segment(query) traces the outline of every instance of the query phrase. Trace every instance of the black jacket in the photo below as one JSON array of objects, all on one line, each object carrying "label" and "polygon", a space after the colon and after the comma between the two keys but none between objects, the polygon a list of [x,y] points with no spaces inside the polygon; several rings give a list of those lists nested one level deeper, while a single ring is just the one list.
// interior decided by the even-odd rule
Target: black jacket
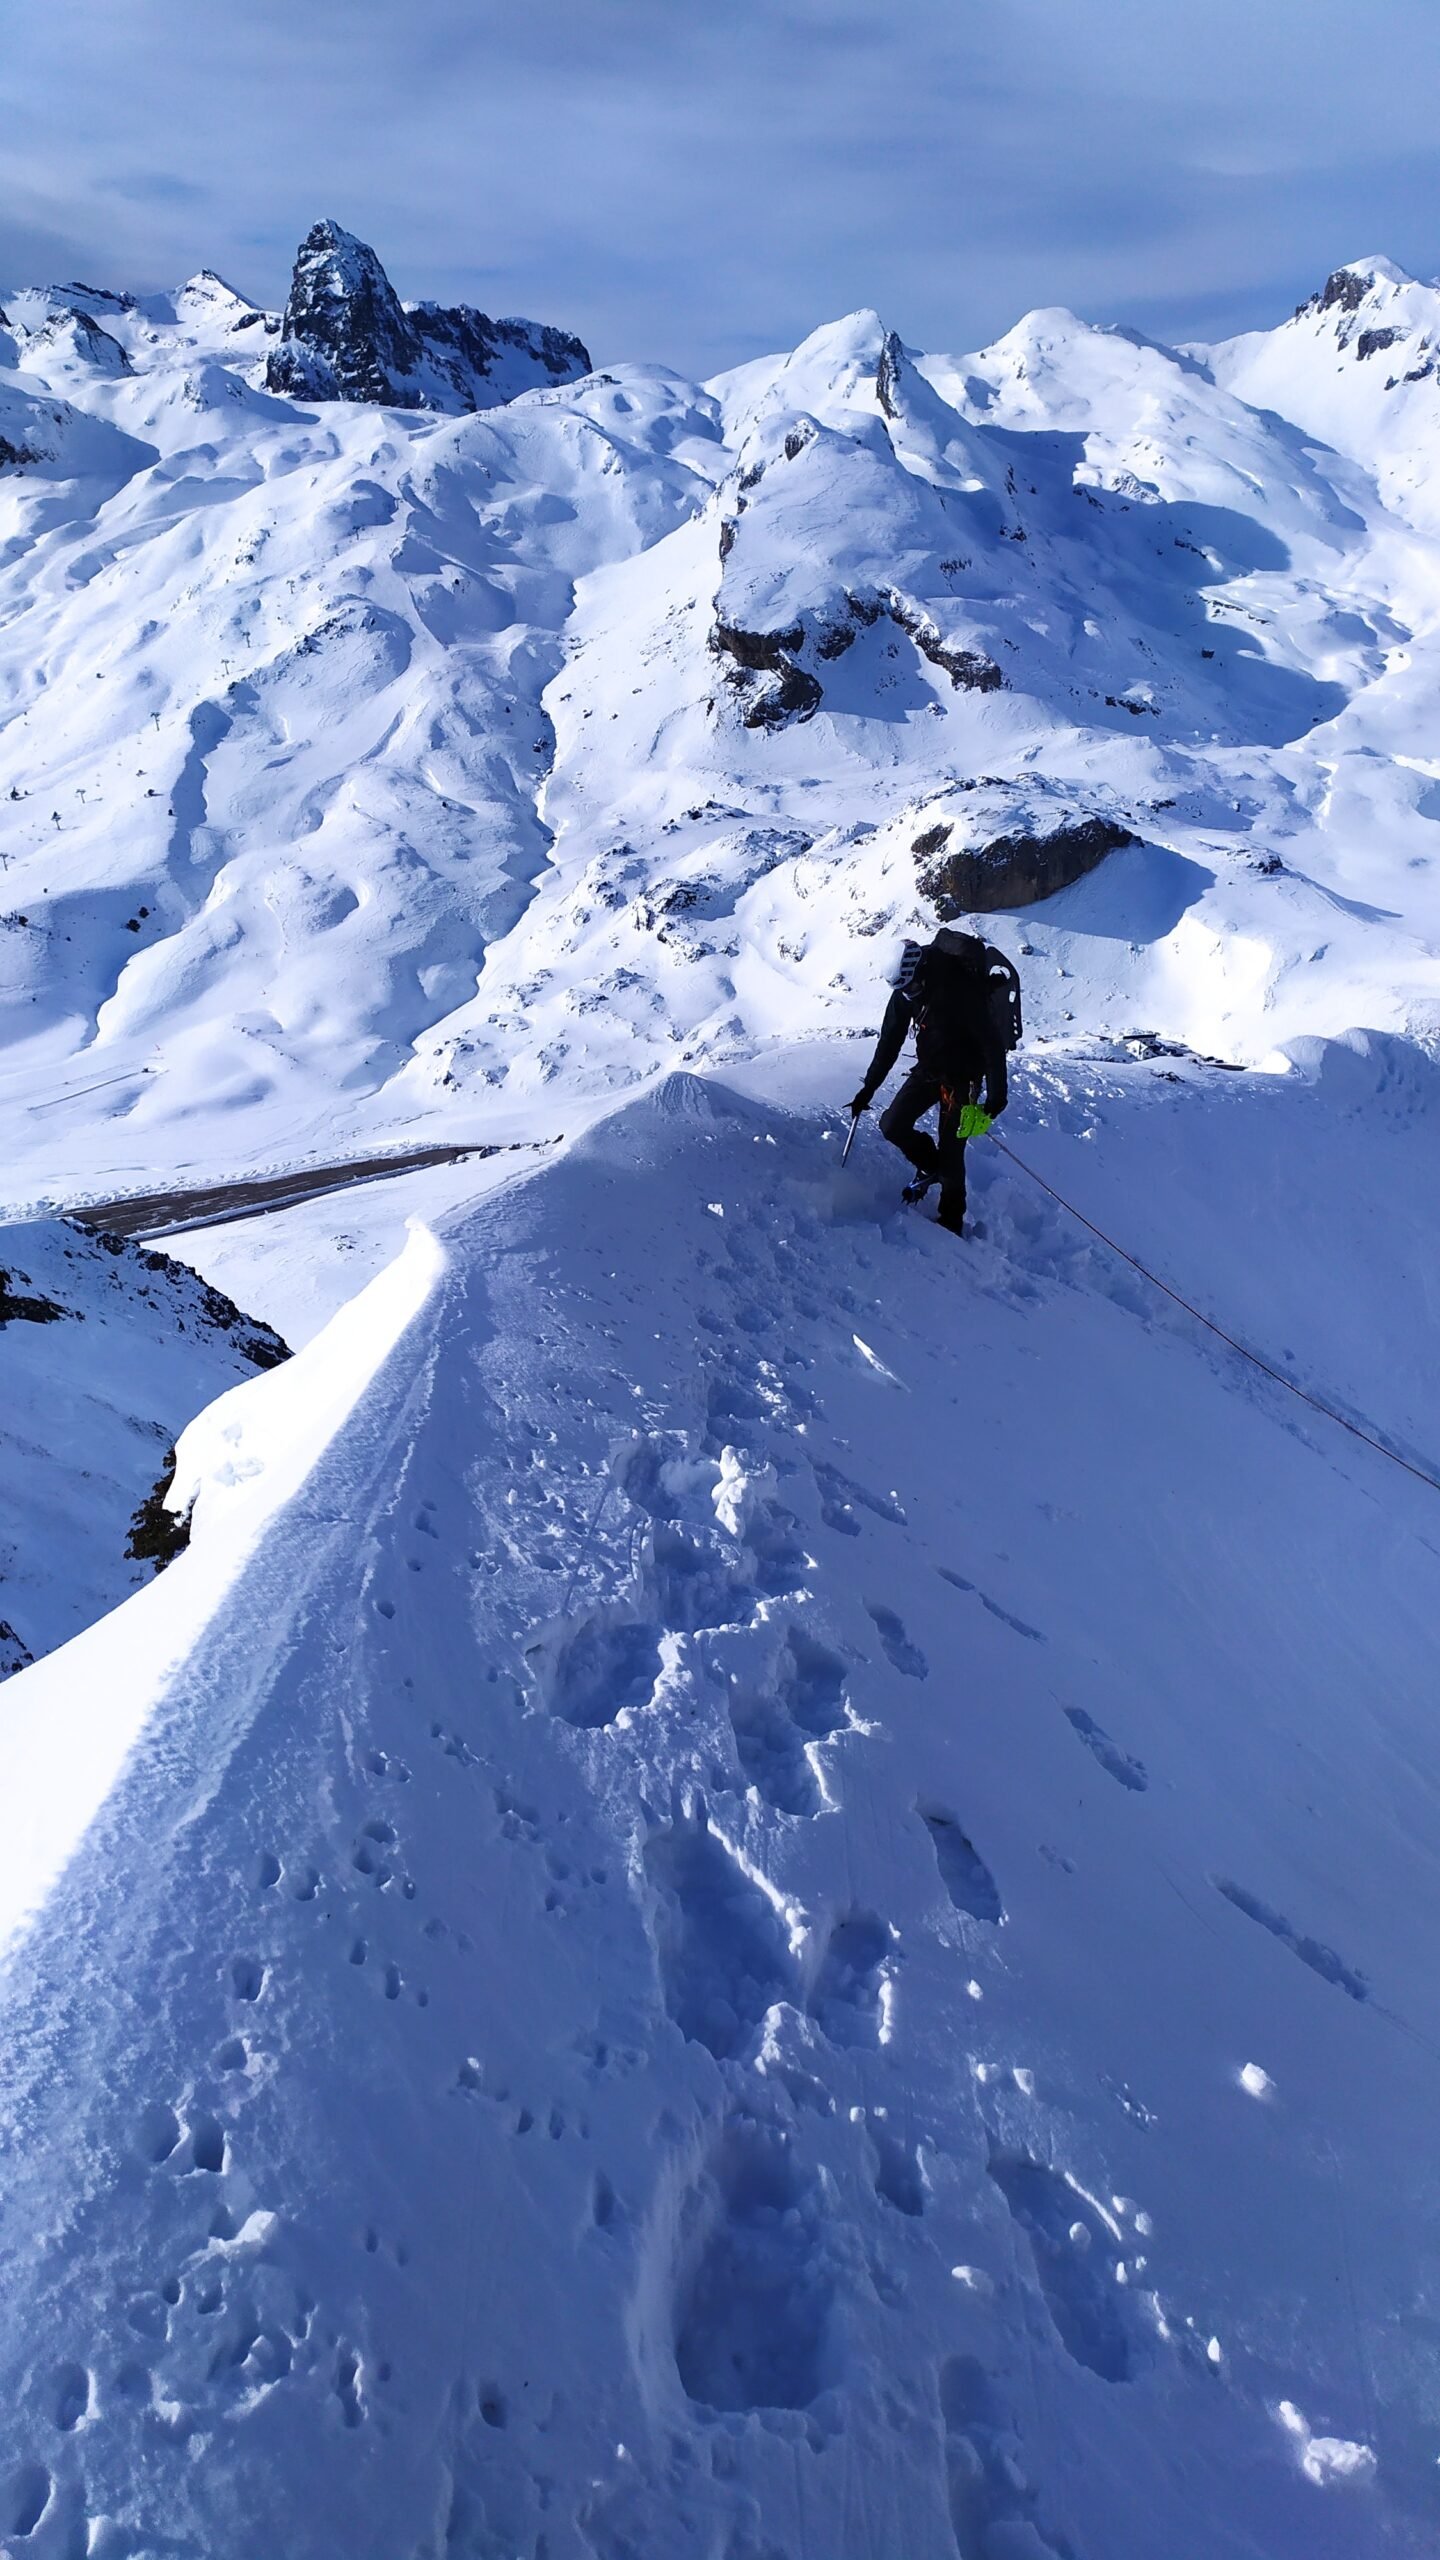
[{"label": "black jacket", "polygon": [[[998,989],[978,1008],[972,1037],[943,1048],[922,1024],[917,1033],[917,1066],[939,1085],[959,1090],[983,1085],[984,1108],[994,1116],[1004,1110],[1008,1097],[1007,1047],[1002,1001]],[[916,1017],[909,989],[920,947],[907,944],[899,977],[888,1002],[872,1060],[859,1096],[867,1107],[893,1068]]]}]

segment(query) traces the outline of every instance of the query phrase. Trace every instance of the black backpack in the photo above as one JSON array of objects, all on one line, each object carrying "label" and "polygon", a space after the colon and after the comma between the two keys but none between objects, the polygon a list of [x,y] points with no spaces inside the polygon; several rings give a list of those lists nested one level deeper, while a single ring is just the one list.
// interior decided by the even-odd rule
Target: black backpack
[{"label": "black backpack", "polygon": [[1015,1049],[1024,1033],[1018,972],[1007,956],[978,937],[942,927],[930,945],[906,957],[899,982],[911,1003],[917,1035],[917,1050],[942,1058],[948,1050],[983,1048],[990,1038],[999,1038],[1007,1052]]}]

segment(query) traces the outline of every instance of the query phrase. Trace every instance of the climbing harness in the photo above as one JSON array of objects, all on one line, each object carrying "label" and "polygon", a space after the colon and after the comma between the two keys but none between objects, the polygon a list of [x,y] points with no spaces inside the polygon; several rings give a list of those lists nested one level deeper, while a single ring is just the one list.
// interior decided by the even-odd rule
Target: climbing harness
[{"label": "climbing harness", "polygon": [[1440,1478],[1401,1456],[1375,1436],[1302,1387],[1226,1331],[1119,1244],[991,1131],[991,1142],[1023,1174],[1153,1287],[1160,1291],[1257,1370],[1311,1408],[1433,1490],[1440,1492]]}]

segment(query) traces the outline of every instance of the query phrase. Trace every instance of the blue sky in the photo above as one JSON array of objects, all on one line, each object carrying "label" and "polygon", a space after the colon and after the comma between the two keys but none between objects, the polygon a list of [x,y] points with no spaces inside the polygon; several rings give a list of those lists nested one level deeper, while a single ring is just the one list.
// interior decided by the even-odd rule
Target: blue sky
[{"label": "blue sky", "polygon": [[578,328],[598,359],[659,358],[698,374],[793,342],[822,320],[873,303],[910,343],[959,350],[984,343],[1033,305],[1057,302],[1166,335],[1214,335],[1279,319],[1340,260],[1379,250],[1425,276],[1440,268],[1440,8],[1435,0],[62,0],[35,0],[12,15],[1,74],[0,279],[83,279],[149,289],[211,264],[256,298],[281,300],[297,238],[322,213],[371,239],[403,295],[468,300]]}]

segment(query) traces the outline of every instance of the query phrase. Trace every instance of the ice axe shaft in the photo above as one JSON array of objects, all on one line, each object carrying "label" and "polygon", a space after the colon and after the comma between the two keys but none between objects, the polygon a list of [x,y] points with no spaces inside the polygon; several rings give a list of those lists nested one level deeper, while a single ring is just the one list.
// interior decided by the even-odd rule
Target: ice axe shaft
[{"label": "ice axe shaft", "polygon": [[842,1152],[842,1168],[848,1159],[863,1114],[857,1112],[852,1115],[850,1128]]}]

